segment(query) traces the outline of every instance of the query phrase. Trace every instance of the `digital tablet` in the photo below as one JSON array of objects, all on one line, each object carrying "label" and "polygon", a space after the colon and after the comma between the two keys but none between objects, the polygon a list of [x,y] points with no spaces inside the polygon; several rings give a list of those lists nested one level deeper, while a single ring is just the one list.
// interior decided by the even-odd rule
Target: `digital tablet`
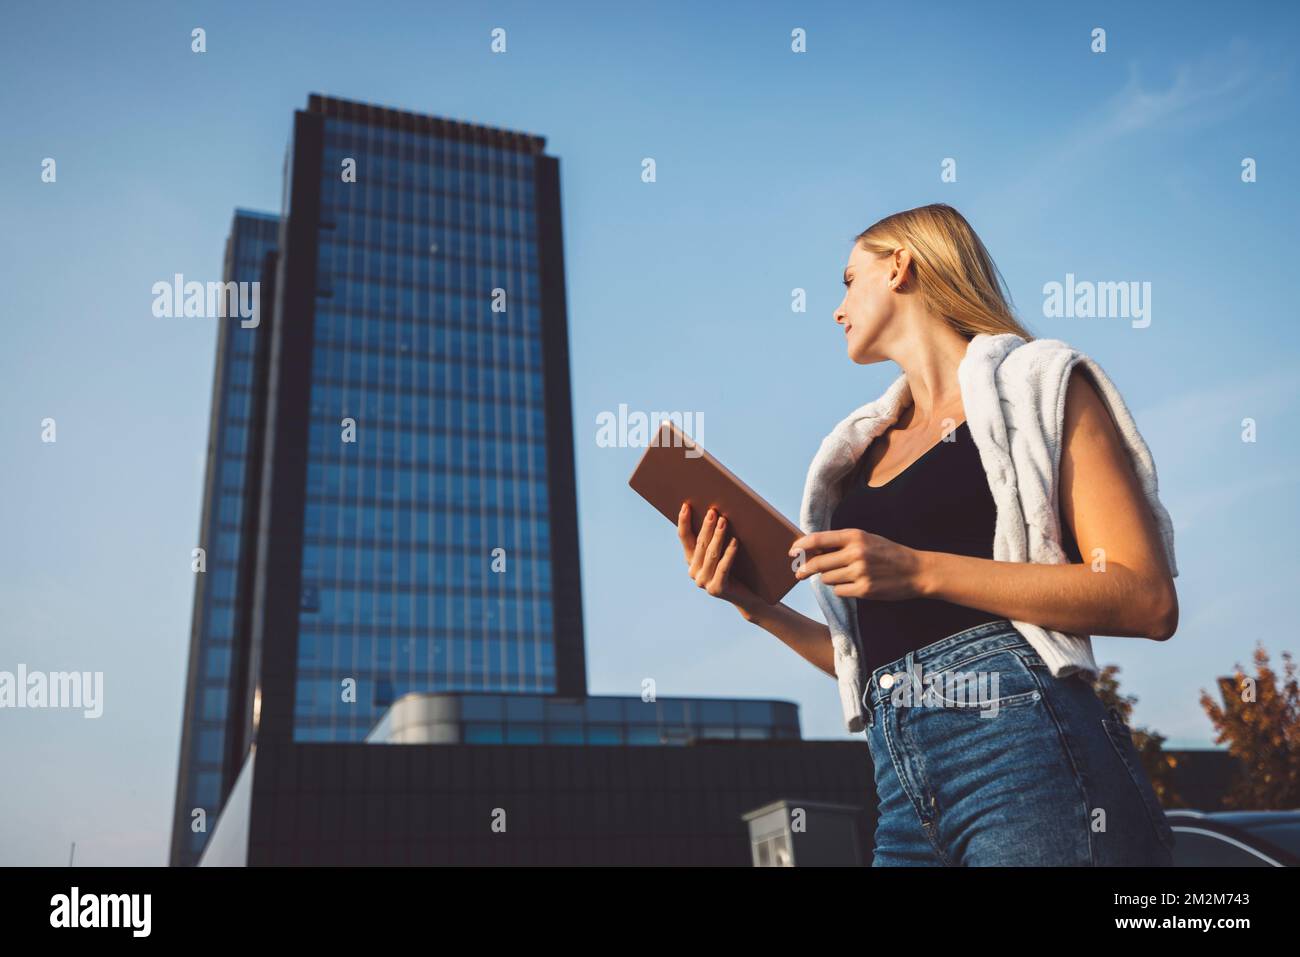
[{"label": "digital tablet", "polygon": [[797,582],[788,548],[804,533],[669,420],[663,420],[629,480],[629,485],[676,526],[683,501],[690,501],[692,530],[698,535],[709,508],[713,505],[728,520],[728,533],[738,539],[739,549],[730,574],[770,605],[779,602]]}]

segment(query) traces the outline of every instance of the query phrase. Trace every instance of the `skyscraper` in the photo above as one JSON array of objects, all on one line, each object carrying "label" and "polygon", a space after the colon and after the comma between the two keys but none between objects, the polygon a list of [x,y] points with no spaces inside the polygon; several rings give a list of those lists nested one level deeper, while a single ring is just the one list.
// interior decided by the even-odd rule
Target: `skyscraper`
[{"label": "skyscraper", "polygon": [[[226,723],[235,673],[233,652],[239,610],[237,603],[241,556],[248,552],[243,527],[244,500],[250,471],[250,417],[255,404],[253,378],[258,349],[265,340],[265,325],[248,326],[227,318],[219,325],[199,545],[203,550],[201,572],[197,572],[178,777],[172,863],[196,861],[206,835],[189,827],[193,809],[201,808],[214,820],[242,756],[231,757]],[[278,242],[279,216],[237,209],[225,248],[222,282],[259,282],[265,258]]]},{"label": "skyscraper", "polygon": [[[250,397],[219,366],[214,409],[264,403],[249,411],[261,460],[256,474],[244,474],[226,457],[210,457],[208,477],[256,519],[256,533],[240,537],[205,526],[205,541],[215,541],[225,579],[200,580],[196,610],[211,592],[229,597],[232,641],[220,699],[195,692],[195,664],[209,652],[211,625],[193,644],[172,863],[191,863],[203,842],[190,826],[194,806],[214,816],[239,767],[197,789],[188,783],[197,768],[215,768],[223,746],[242,755],[253,740],[361,742],[394,699],[411,691],[519,692],[583,696],[586,690],[580,590],[558,161],[544,154],[543,138],[313,95],[296,115],[286,164],[281,232],[247,255],[278,245],[273,316],[250,341],[265,341],[265,387]],[[223,342],[243,342],[237,325],[223,328]],[[249,572],[236,588],[235,565]]]},{"label": "skyscraper", "polygon": [[257,709],[262,729],[306,741],[361,740],[396,696],[417,689],[581,694],[585,691],[558,167],[540,138],[314,96],[295,119],[276,307],[262,497],[266,519],[259,545],[251,648],[266,683]]}]

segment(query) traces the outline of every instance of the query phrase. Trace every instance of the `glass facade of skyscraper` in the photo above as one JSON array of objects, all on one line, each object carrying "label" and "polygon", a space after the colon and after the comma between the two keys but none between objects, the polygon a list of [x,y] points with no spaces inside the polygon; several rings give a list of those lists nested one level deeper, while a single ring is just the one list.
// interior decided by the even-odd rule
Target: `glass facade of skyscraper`
[{"label": "glass facade of skyscraper", "polygon": [[293,724],[295,741],[361,741],[395,698],[412,691],[554,692],[556,685],[552,560],[534,156],[529,152],[366,120],[325,116],[321,148],[314,315]]},{"label": "glass facade of skyscraper", "polygon": [[[237,585],[243,544],[242,513],[249,470],[249,421],[253,400],[252,379],[256,350],[265,338],[265,326],[244,327],[238,317],[210,320],[219,322],[207,469],[198,546],[204,550],[204,571],[197,573],[177,796],[174,852],[186,863],[194,863],[202,849],[208,832],[190,827],[195,809],[202,809],[209,820],[214,822],[232,773],[227,757],[226,726],[234,667],[232,650],[237,618]],[[235,214],[226,247],[223,282],[260,282],[264,257],[277,246],[280,218],[275,215],[239,210]]]},{"label": "glass facade of skyscraper", "polygon": [[371,743],[416,744],[650,746],[685,745],[702,740],[800,740],[798,706],[789,702],[747,699],[666,698],[651,700],[628,696],[591,696],[575,699],[539,695],[458,693],[454,694],[411,694],[398,699],[365,739]]}]

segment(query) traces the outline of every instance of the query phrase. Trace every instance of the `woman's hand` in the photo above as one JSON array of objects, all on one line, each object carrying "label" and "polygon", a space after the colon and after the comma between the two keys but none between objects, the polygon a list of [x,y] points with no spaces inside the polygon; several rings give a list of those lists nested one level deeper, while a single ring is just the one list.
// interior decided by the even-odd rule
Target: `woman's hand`
[{"label": "woman's hand", "polygon": [[747,619],[758,609],[767,606],[751,589],[730,578],[729,574],[739,548],[738,540],[727,534],[727,523],[725,517],[718,514],[715,508],[709,508],[697,537],[692,531],[690,502],[683,502],[678,519],[678,533],[692,580],[711,595],[733,603]]},{"label": "woman's hand", "polygon": [[821,553],[803,562],[794,574],[800,581],[820,572],[824,584],[833,585],[836,596],[885,600],[901,600],[923,597],[923,553],[860,529],[843,529],[812,533],[795,540],[789,552],[791,557],[817,550]]},{"label": "woman's hand", "polygon": [[683,501],[678,518],[678,532],[692,580],[710,594],[731,602],[746,620],[767,630],[828,676],[837,677],[832,637],[829,627],[797,612],[782,603],[768,604],[746,586],[731,579],[729,574],[739,550],[738,540],[728,536],[726,519],[711,508],[706,515],[698,536],[692,532],[690,503]]}]

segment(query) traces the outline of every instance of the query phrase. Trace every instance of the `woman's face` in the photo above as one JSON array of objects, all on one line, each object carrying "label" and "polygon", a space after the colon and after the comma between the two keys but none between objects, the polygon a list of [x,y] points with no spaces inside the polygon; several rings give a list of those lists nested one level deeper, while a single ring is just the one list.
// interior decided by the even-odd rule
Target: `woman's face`
[{"label": "woman's face", "polygon": [[835,321],[843,326],[846,337],[848,355],[856,364],[866,364],[883,361],[887,358],[879,350],[882,332],[889,326],[897,306],[898,294],[890,288],[891,276],[896,272],[893,257],[878,258],[855,243],[844,271],[845,296],[833,314]]}]

